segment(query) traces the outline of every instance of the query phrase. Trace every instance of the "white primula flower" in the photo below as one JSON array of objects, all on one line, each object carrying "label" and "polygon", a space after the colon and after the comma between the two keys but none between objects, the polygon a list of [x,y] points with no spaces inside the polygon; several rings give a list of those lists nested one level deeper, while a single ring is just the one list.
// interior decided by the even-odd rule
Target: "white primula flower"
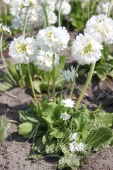
[{"label": "white primula flower", "polygon": [[6,27],[8,26],[2,24],[1,22],[0,25],[0,33],[4,33],[9,32],[7,33],[11,34],[11,32],[9,28],[10,27]]},{"label": "white primula flower", "polygon": [[87,21],[86,28],[84,31],[86,33],[90,34],[97,39],[97,41],[102,43],[103,42],[107,44],[112,44],[113,42],[113,21],[112,19],[107,17],[107,16],[103,14],[99,14],[101,15],[93,16]]},{"label": "white primula flower", "polygon": [[87,64],[92,64],[99,60],[101,56],[102,45],[95,40],[92,36],[87,34],[83,35],[84,34],[80,34],[76,37],[76,41],[75,39],[72,46],[72,56],[76,61],[77,59],[78,63],[82,65]]},{"label": "white primula flower", "polygon": [[73,108],[75,103],[74,101],[73,101],[69,98],[66,99],[61,101],[61,102],[64,106],[65,107]]},{"label": "white primula flower", "polygon": [[[42,50],[39,50],[38,54],[35,59],[35,62],[36,64],[41,70],[50,71],[52,70],[52,62],[53,56],[54,54],[51,52],[50,51],[46,52]],[[59,62],[59,58],[58,54],[55,53],[55,62],[55,66],[58,66]]]},{"label": "white primula flower", "polygon": [[57,22],[57,18],[56,14],[52,11],[48,11],[47,9],[47,13],[48,19],[49,24],[55,24]]},{"label": "white primula flower", "polygon": [[70,115],[65,112],[66,113],[61,113],[61,114],[60,118],[64,120],[68,120],[70,117]]},{"label": "white primula flower", "polygon": [[26,38],[23,36],[21,36],[17,38],[14,38],[14,41],[11,42],[9,48],[9,54],[11,57],[12,58],[17,62],[19,63],[23,63],[25,64],[29,63],[29,62],[34,60],[37,50],[37,47],[35,39],[33,38],[28,37]]},{"label": "white primula flower", "polygon": [[107,3],[101,2],[97,5],[96,12],[99,14],[104,13],[102,14],[107,14],[112,10],[112,6],[110,2],[105,2]]},{"label": "white primula flower", "polygon": [[[62,74],[62,78],[67,81],[73,81],[74,80],[75,70],[76,72],[75,67],[74,69],[72,65],[71,70],[60,70],[61,74]],[[78,76],[78,75],[79,74],[75,75]]]},{"label": "white primula flower", "polygon": [[70,137],[70,141],[77,140],[77,137],[78,133],[76,132],[72,134],[71,133],[69,139]]},{"label": "white primula flower", "polygon": [[[61,10],[61,14],[64,15],[68,15],[71,11],[71,6],[67,1],[63,1],[62,4],[63,5],[61,5],[61,1],[59,1],[56,5],[56,9],[57,11]],[[61,6],[61,7],[60,9],[60,4]]]},{"label": "white primula flower", "polygon": [[67,44],[70,38],[70,37],[65,27],[56,27],[52,26],[41,30],[39,30],[39,32],[37,36],[37,45],[40,46],[41,49],[45,51],[50,51],[55,53],[60,51],[67,47]]},{"label": "white primula flower", "polygon": [[69,146],[72,153],[75,153],[76,151],[81,152],[84,150],[84,143],[80,142],[82,143],[76,143],[78,142],[74,141],[70,143],[69,142]]}]

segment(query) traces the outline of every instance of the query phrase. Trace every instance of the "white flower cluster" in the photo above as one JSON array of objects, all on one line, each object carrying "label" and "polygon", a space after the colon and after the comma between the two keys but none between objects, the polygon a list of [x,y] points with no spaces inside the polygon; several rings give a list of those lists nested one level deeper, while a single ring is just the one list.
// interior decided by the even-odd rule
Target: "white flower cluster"
[{"label": "white flower cluster", "polygon": [[17,62],[20,63],[28,64],[29,62],[34,60],[36,55],[37,49],[36,42],[34,38],[30,38],[30,37],[25,38],[24,36],[21,36],[17,38],[14,38],[14,41],[12,41],[9,47],[9,54],[11,57],[12,58]]},{"label": "white flower cluster", "polygon": [[[62,75],[63,80],[69,81],[73,81],[74,80],[74,76],[76,71],[75,68],[74,69],[72,65],[71,70],[60,70],[60,71]],[[79,74],[75,75],[78,76],[78,75]]]},{"label": "white flower cluster", "polygon": [[70,149],[72,153],[75,153],[76,151],[81,152],[84,150],[84,143],[82,142],[78,143],[77,141],[77,137],[78,133],[76,132],[70,135],[70,140],[71,142],[69,144]]},{"label": "white flower cluster", "polygon": [[[52,61],[54,53],[53,55],[53,53],[49,51],[47,52],[40,50],[39,50],[38,54],[35,59],[35,62],[38,67],[42,70],[48,71],[52,70]],[[55,67],[58,66],[59,62],[59,58],[58,54],[55,54]]]},{"label": "white flower cluster", "polygon": [[113,42],[113,21],[110,17],[109,19],[105,14],[100,14],[96,16],[92,16],[88,21],[86,25],[86,30],[85,28],[84,32],[90,34],[97,39],[97,41],[101,43],[112,44]]},{"label": "white flower cluster", "polygon": [[[61,1],[60,1],[56,4],[56,9],[58,11],[61,10],[61,13],[62,15],[68,15],[71,12],[71,5],[69,4],[69,2],[67,2],[67,0],[65,0],[62,2],[62,5],[61,5]],[[60,7],[61,6],[61,7]]]},{"label": "white flower cluster", "polygon": [[[51,24],[51,25],[56,23],[57,21],[57,17],[54,11],[55,11],[55,5],[57,0],[43,0],[44,5],[45,3],[47,15],[49,24]],[[44,14],[43,15],[44,17]]]},{"label": "white flower cluster", "polygon": [[72,46],[72,55],[74,59],[78,61],[78,63],[82,65],[87,64],[95,63],[96,61],[100,59],[101,55],[101,53],[102,45],[95,40],[91,35],[87,34],[84,35],[80,34],[76,37],[76,41],[75,39]]},{"label": "white flower cluster", "polygon": [[105,43],[106,45],[113,44],[113,21],[110,17],[109,19],[105,14],[100,14],[96,16],[93,16],[87,21],[85,30],[84,31],[84,35],[80,34],[76,37],[76,41],[75,39],[72,46],[72,55],[74,59],[78,61],[78,63],[82,65],[87,64],[92,64],[99,60],[101,56],[101,51],[103,48],[102,43]]},{"label": "white flower cluster", "polygon": [[96,11],[98,14],[102,14],[100,13],[106,14],[110,13],[112,9],[112,4],[109,2],[103,3],[105,2],[100,2],[97,6]]},{"label": "white flower cluster", "polygon": [[61,103],[65,106],[63,107],[73,108],[75,103],[74,101],[73,101],[69,98],[66,99],[61,101]]},{"label": "white flower cluster", "polygon": [[65,112],[66,113],[61,113],[61,114],[60,118],[64,120],[68,120],[70,117],[70,115]]},{"label": "white flower cluster", "polygon": [[70,38],[69,34],[66,29],[65,27],[58,27],[50,26],[52,27],[48,27],[42,30],[40,30],[37,36],[37,43],[40,48],[45,51],[50,51],[54,53],[56,53],[62,50],[67,47],[67,44]]},{"label": "white flower cluster", "polygon": [[38,21],[40,15],[41,17],[42,13],[42,9],[38,1],[36,0],[13,0],[12,2],[11,0],[10,7],[10,12],[14,17],[14,19],[12,21],[12,25],[14,29],[23,29],[23,26],[24,24],[27,11],[28,9],[28,16],[27,29],[29,29],[35,21]]},{"label": "white flower cluster", "polygon": [[7,33],[11,34],[11,32],[9,28],[10,27],[6,27],[8,26],[2,24],[1,22],[0,25],[0,33],[4,33],[9,32]]}]

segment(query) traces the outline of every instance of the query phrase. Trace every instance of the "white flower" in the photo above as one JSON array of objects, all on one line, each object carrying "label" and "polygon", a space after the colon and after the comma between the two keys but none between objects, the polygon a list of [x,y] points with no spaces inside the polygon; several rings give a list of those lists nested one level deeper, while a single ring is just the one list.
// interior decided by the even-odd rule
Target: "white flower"
[{"label": "white flower", "polygon": [[[62,4],[63,5],[61,5],[61,1],[59,1],[56,5],[56,9],[57,11],[61,10],[61,13],[63,15],[68,15],[71,11],[71,6],[67,1],[63,1]],[[60,4],[61,6],[61,9],[60,8]]]},{"label": "white flower", "polygon": [[2,24],[1,22],[0,25],[0,33],[4,33],[9,32],[7,33],[11,34],[11,32],[9,28],[10,27],[6,27],[8,26]]},{"label": "white flower", "polygon": [[101,15],[93,16],[88,20],[88,21],[86,25],[86,30],[85,28],[84,32],[90,34],[97,39],[97,41],[102,43],[103,42],[107,44],[112,44],[113,42],[113,21],[112,19],[107,17],[107,16],[103,14],[99,14]]},{"label": "white flower", "polygon": [[68,120],[70,117],[70,115],[65,112],[66,113],[61,113],[60,119],[61,118],[64,120]]},{"label": "white flower", "polygon": [[[42,70],[48,71],[52,70],[52,62],[53,56],[54,54],[51,52],[50,51],[46,52],[42,50],[39,50],[38,54],[35,59],[35,62],[38,67]],[[55,66],[58,66],[59,62],[59,58],[58,54],[55,53],[55,62]]]},{"label": "white flower", "polygon": [[80,142],[82,143],[76,143],[78,142],[74,141],[70,143],[69,142],[69,146],[72,153],[76,152],[76,151],[80,152],[84,150],[84,143]]},{"label": "white flower", "polygon": [[65,27],[58,27],[50,26],[52,27],[48,27],[44,29],[40,30],[37,36],[37,41],[38,47],[39,45],[41,49],[45,51],[50,51],[56,53],[54,52],[58,52],[62,50],[67,47],[67,44],[70,38],[69,33],[68,35],[67,31]]},{"label": "white flower", "polygon": [[52,11],[48,11],[47,9],[47,13],[48,19],[49,24],[55,24],[57,22],[57,18],[56,14]]},{"label": "white flower", "polygon": [[95,40],[91,35],[86,34],[84,35],[80,34],[76,37],[76,41],[75,39],[72,46],[72,56],[76,61],[77,59],[78,63],[82,65],[87,64],[92,64],[99,60],[101,56],[102,45]]},{"label": "white flower", "polygon": [[97,5],[96,12],[99,14],[104,13],[102,14],[107,14],[112,10],[112,6],[110,2],[105,2],[107,3],[101,2]]},{"label": "white flower", "polygon": [[21,36],[17,38],[14,38],[14,41],[12,41],[9,47],[9,54],[16,62],[21,63],[27,64],[28,63],[31,61],[33,61],[35,57],[33,56],[35,56],[37,51],[37,47],[35,39],[33,38],[28,37],[26,38],[23,36]]},{"label": "white flower", "polygon": [[70,134],[70,141],[77,140],[77,137],[78,133],[76,132],[72,134]]},{"label": "white flower", "polygon": [[[71,70],[72,71],[68,70],[60,70],[61,73],[64,80],[69,81],[73,81],[74,80],[74,76],[76,71],[75,72],[75,67],[74,69],[72,65]],[[78,76],[78,75],[79,74],[75,75]]]},{"label": "white flower", "polygon": [[21,29],[22,31],[25,20],[26,16],[27,9],[28,10],[28,14],[27,29],[28,29],[32,26],[34,22],[39,20],[39,18],[42,18],[38,16],[41,15],[42,15],[42,9],[37,0],[13,0],[10,5],[10,12],[14,17],[13,22],[12,20],[12,25],[14,29]]},{"label": "white flower", "polygon": [[73,101],[69,98],[66,99],[61,101],[61,102],[64,106],[65,107],[73,108],[75,103],[74,101]]}]

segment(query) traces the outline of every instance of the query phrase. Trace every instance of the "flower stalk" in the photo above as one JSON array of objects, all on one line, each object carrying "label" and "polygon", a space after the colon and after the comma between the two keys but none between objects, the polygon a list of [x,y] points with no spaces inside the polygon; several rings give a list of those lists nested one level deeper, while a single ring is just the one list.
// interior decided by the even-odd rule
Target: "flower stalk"
[{"label": "flower stalk", "polygon": [[46,8],[43,2],[42,1],[43,0],[40,0],[41,2],[42,8],[44,13],[46,25],[47,28],[49,25],[48,16],[47,15]]},{"label": "flower stalk", "polygon": [[73,80],[71,89],[69,97],[70,99],[72,96],[73,92],[76,80],[77,73],[79,68],[80,64],[78,64],[76,70],[75,71],[74,80]]},{"label": "flower stalk", "polygon": [[53,55],[52,64],[52,75],[53,79],[52,82],[53,82],[52,86],[53,90],[52,88],[53,92],[53,102],[57,103],[56,102],[55,91],[55,54]]},{"label": "flower stalk", "polygon": [[27,64],[27,67],[29,78],[30,83],[32,91],[33,96],[36,103],[37,103],[37,100],[35,92],[33,85],[31,74],[31,72],[29,64]]},{"label": "flower stalk", "polygon": [[87,80],[80,95],[77,102],[76,103],[75,108],[77,111],[81,102],[88,87],[88,86],[90,83],[93,73],[94,72],[95,64],[92,64],[90,70],[89,74],[88,75]]},{"label": "flower stalk", "polygon": [[58,14],[58,26],[61,26],[61,8],[63,0],[61,0],[60,7]]}]

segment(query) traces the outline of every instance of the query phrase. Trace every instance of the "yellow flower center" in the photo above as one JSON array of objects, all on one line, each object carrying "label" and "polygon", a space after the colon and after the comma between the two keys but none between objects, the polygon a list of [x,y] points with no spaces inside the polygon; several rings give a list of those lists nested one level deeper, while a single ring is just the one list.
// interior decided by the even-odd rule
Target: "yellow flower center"
[{"label": "yellow flower center", "polygon": [[24,53],[26,50],[26,44],[18,44],[16,45],[19,51],[19,52]]},{"label": "yellow flower center", "polygon": [[84,52],[85,54],[91,52],[92,50],[92,45],[90,43],[84,48]]}]

